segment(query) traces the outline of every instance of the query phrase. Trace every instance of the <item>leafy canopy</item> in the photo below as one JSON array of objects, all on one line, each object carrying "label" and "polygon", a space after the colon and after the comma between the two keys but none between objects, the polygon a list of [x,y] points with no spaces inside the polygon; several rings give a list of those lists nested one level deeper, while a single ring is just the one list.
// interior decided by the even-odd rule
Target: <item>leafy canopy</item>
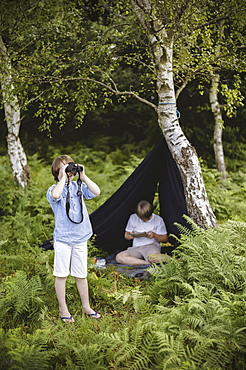
[{"label": "leafy canopy", "polygon": [[[172,1],[110,1],[106,4],[102,1],[54,1],[16,0],[9,7],[9,1],[3,1],[0,30],[13,66],[13,82],[23,110],[35,104],[35,115],[42,117],[42,128],[50,131],[52,123],[56,122],[61,128],[69,119],[74,119],[77,125],[81,124],[87,111],[111,102],[113,94],[123,99],[133,96],[155,108],[153,101],[155,101],[156,66],[153,61],[153,56],[147,35],[153,31],[148,25],[160,25],[165,28],[167,36],[174,39],[174,75],[177,89],[198,76],[205,77],[213,70],[244,67],[243,61],[238,51],[243,42],[244,12],[243,2],[227,1],[218,2],[207,0],[197,3],[180,0]],[[128,64],[135,73],[135,78],[122,84],[118,75]],[[142,22],[137,20],[137,12],[143,12]]]}]

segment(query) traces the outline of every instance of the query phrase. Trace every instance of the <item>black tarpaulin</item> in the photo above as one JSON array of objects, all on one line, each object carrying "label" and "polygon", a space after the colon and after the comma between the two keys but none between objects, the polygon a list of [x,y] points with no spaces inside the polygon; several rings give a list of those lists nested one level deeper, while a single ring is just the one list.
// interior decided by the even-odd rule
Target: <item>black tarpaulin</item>
[{"label": "black tarpaulin", "polygon": [[[136,205],[139,201],[144,199],[152,203],[156,192],[158,191],[160,204],[160,214],[163,218],[167,227],[168,233],[178,235],[177,227],[173,224],[176,222],[182,225],[186,225],[183,215],[188,214],[186,206],[182,183],[179,170],[170,152],[164,138],[147,156],[136,169],[115,193],[101,206],[94,212],[90,216],[95,236],[95,246],[109,253],[113,253],[118,250],[125,250],[129,245],[129,241],[124,239],[124,233],[126,224],[130,215],[135,212]],[[171,248],[167,252],[171,252]]]}]

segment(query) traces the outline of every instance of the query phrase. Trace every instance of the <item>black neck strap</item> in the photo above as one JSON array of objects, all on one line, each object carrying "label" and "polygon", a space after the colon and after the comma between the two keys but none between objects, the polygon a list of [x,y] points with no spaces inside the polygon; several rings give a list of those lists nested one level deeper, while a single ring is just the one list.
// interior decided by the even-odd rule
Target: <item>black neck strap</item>
[{"label": "black neck strap", "polygon": [[82,223],[83,219],[83,213],[82,196],[82,192],[81,188],[82,182],[80,176],[80,172],[78,173],[79,177],[77,181],[78,187],[77,194],[79,197],[81,213],[81,220],[78,222],[75,221],[71,219],[69,215],[70,205],[70,197],[69,182],[69,176],[68,179],[67,188],[66,205],[66,210],[67,216],[72,223],[78,224]]}]

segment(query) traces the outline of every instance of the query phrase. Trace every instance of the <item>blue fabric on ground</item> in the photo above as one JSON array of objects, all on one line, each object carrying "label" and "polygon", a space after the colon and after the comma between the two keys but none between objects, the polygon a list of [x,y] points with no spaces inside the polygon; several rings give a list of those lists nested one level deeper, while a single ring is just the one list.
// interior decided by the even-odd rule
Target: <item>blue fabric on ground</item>
[{"label": "blue fabric on ground", "polygon": [[105,258],[106,262],[106,267],[111,265],[112,264],[116,267],[116,271],[117,271],[123,275],[125,276],[132,277],[141,277],[143,274],[150,266],[149,264],[137,265],[130,265],[120,264],[116,262],[115,258],[118,251],[117,252],[112,254]]}]

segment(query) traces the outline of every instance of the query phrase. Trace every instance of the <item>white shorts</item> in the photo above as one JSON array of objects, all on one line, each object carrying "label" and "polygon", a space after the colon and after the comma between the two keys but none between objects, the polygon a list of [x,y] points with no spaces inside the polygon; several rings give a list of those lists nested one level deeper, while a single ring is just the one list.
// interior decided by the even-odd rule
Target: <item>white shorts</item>
[{"label": "white shorts", "polygon": [[57,277],[66,277],[69,275],[80,278],[87,278],[87,241],[77,244],[70,244],[54,241],[54,249],[55,253],[54,260],[54,266],[53,275]]}]

